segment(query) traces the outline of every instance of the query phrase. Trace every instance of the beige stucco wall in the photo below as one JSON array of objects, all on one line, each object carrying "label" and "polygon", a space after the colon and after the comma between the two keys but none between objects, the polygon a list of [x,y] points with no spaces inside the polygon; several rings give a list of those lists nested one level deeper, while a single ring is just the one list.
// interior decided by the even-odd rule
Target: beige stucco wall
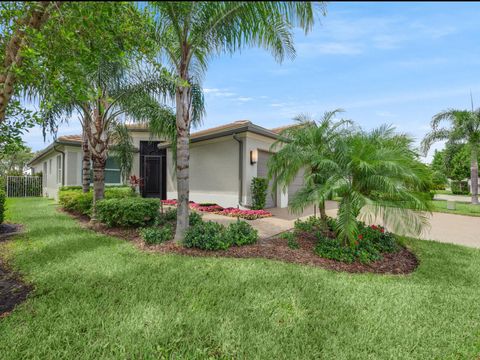
[{"label": "beige stucco wall", "polygon": [[[190,200],[197,202],[214,202],[225,207],[236,207],[239,202],[238,192],[239,188],[239,144],[230,136],[214,139],[191,144],[190,151]],[[171,151],[169,149],[167,159],[167,194],[168,198],[177,198],[176,187],[176,182],[174,164]]]},{"label": "beige stucco wall", "polygon": [[[52,150],[49,154],[41,159],[37,162],[31,165],[35,173],[42,172],[43,174],[43,196],[51,198],[57,199],[58,195],[58,190],[61,185],[61,178],[57,182],[57,174],[58,170],[57,163],[57,157],[62,157],[61,153]],[[58,150],[65,151],[65,146],[57,146]],[[46,173],[44,170],[44,165],[46,162]]]}]

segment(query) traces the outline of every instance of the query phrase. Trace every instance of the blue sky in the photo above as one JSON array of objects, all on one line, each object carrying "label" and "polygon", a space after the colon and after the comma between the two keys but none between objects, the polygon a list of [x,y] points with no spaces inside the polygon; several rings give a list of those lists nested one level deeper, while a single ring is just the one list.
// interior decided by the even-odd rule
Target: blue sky
[{"label": "blue sky", "polygon": [[[394,125],[399,131],[409,133],[419,141],[428,129],[431,116],[446,108],[469,108],[471,90],[475,104],[480,107],[480,49],[478,42],[480,35],[480,3],[328,3],[327,16],[321,18],[307,36],[300,32],[295,33],[297,56],[293,61],[286,59],[281,65],[266,51],[258,49],[247,49],[233,56],[226,55],[212,60],[204,80],[207,115],[201,128],[206,128],[242,119],[247,119],[266,128],[276,127],[291,123],[294,116],[302,112],[318,117],[325,111],[340,108],[345,110],[343,117],[351,119],[367,129],[386,123]],[[35,129],[24,137],[28,145],[37,150],[46,146],[39,129]],[[60,127],[59,134],[82,133],[78,121],[73,119],[69,124]]]}]

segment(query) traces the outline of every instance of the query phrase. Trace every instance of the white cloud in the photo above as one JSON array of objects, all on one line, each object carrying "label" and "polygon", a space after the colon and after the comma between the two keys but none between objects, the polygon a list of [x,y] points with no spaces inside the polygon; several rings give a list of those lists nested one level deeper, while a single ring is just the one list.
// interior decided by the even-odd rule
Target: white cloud
[{"label": "white cloud", "polygon": [[204,88],[203,90],[206,95],[217,97],[229,97],[237,95],[235,93],[225,89],[211,88]]},{"label": "white cloud", "polygon": [[235,99],[241,102],[247,102],[253,100],[253,98],[251,97],[239,97]]},{"label": "white cloud", "polygon": [[322,43],[318,43],[301,43],[297,45],[297,50],[299,54],[303,56],[315,56],[320,54],[325,55],[355,55],[364,52],[360,45],[351,43],[332,42]]}]

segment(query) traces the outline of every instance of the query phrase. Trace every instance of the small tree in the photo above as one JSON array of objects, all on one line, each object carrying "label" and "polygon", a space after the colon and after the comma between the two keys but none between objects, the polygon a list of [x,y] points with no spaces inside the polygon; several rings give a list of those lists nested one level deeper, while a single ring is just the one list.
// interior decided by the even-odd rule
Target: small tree
[{"label": "small tree", "polygon": [[258,177],[254,177],[251,183],[252,205],[252,209],[257,210],[265,209],[267,193],[268,185],[268,179]]}]

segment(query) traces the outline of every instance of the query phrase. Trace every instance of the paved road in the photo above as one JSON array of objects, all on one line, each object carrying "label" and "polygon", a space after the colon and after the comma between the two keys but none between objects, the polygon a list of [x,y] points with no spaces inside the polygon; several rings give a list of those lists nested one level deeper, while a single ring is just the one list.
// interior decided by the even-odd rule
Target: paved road
[{"label": "paved road", "polygon": [[438,194],[437,194],[435,194],[434,199],[437,200],[457,201],[460,202],[471,202],[471,196],[459,195]]}]

